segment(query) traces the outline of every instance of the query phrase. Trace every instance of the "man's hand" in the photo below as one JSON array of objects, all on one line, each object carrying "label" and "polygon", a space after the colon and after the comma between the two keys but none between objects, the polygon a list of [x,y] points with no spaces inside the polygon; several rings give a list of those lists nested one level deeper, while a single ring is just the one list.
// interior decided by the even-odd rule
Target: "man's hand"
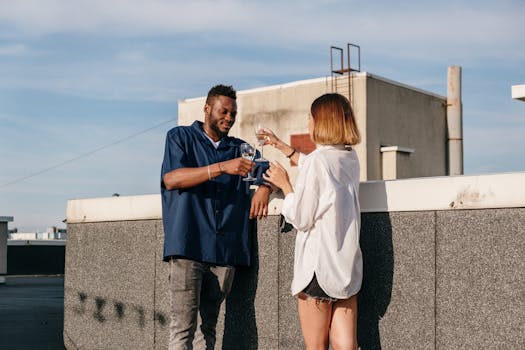
[{"label": "man's hand", "polygon": [[250,172],[251,172],[253,167],[255,163],[251,161],[241,157],[236,158],[218,163],[222,172],[227,174],[234,175],[240,175],[244,177]]},{"label": "man's hand", "polygon": [[261,219],[268,216],[268,209],[269,199],[271,192],[271,188],[266,185],[260,185],[253,195],[251,203],[250,212],[250,219],[254,218]]},{"label": "man's hand", "polygon": [[240,175],[244,177],[251,171],[255,163],[249,160],[248,160],[241,157],[222,162],[215,163],[205,166],[194,168],[190,167],[184,168],[179,168],[166,173],[163,177],[163,184],[167,190],[171,190],[192,187],[203,183],[224,173],[232,175]]}]

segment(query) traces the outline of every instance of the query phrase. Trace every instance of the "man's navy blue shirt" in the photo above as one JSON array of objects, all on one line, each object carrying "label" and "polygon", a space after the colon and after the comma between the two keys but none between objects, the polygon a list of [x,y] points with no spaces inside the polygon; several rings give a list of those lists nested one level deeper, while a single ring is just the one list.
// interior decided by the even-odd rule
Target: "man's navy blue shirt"
[{"label": "man's navy blue shirt", "polygon": [[190,168],[206,166],[211,164],[236,158],[241,156],[239,147],[243,140],[227,136],[222,138],[217,150],[205,135],[202,128],[202,122],[196,121],[190,126],[181,126],[173,128],[167,133],[165,151],[161,174],[162,213],[165,237],[164,242],[164,261],[173,256],[220,265],[249,265],[251,258],[251,235],[249,215],[250,201],[250,182],[242,181],[242,176],[225,174],[195,186],[183,189],[167,190],[162,182],[162,178],[166,173],[179,168]]}]

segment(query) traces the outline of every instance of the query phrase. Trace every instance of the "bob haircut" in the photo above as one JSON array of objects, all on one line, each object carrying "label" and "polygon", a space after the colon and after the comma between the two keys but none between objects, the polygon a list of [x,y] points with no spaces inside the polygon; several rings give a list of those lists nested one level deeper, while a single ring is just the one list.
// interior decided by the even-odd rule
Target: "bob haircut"
[{"label": "bob haircut", "polygon": [[312,136],[313,140],[316,144],[327,145],[336,145],[340,144],[349,145],[356,145],[362,140],[356,122],[349,100],[345,97],[336,93],[329,93],[319,97],[311,104],[311,115],[314,120],[313,134]]}]

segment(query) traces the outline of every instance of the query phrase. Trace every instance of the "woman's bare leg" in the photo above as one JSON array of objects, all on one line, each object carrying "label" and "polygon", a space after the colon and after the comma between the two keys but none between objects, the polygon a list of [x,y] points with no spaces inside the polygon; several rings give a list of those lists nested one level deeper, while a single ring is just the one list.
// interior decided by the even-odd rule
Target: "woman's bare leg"
[{"label": "woman's bare leg", "polygon": [[328,338],[330,323],[332,316],[332,303],[330,302],[319,301],[313,298],[308,297],[301,293],[298,297],[298,310],[301,326],[303,336],[307,350],[326,350],[328,347]]},{"label": "woman's bare leg", "polygon": [[358,350],[357,337],[357,294],[348,299],[339,300],[333,304],[330,333],[330,341],[334,350]]}]

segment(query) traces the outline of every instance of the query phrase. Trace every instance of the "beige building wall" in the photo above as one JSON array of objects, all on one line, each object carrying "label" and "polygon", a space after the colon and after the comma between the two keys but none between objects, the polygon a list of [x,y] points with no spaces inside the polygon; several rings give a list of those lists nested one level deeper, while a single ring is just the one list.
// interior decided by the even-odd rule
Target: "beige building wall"
[{"label": "beige building wall", "polygon": [[[292,134],[303,134],[308,132],[307,123],[310,105],[316,97],[334,90],[348,97],[350,90],[352,106],[362,135],[362,143],[355,147],[361,163],[360,181],[385,179],[384,174],[388,174],[387,179],[442,175],[446,175],[446,98],[363,72],[348,76],[339,77],[334,85],[330,77],[307,80],[255,89],[238,91],[238,117],[229,135],[238,137],[255,144],[254,126],[258,122],[271,129],[288,144]],[[204,120],[203,108],[206,97],[201,97],[179,101],[179,125],[189,125],[195,120]],[[297,167],[291,167],[286,157],[270,146],[264,146],[264,158],[279,161],[289,169],[292,179],[297,175]],[[388,155],[388,159],[384,159],[380,148],[386,146],[398,146],[402,153],[394,155]],[[406,149],[412,149],[407,154]]]},{"label": "beige building wall", "polygon": [[404,157],[397,157],[403,159],[402,164],[398,164],[397,178],[436,176],[447,174],[447,137],[446,114],[446,98],[442,97],[391,81],[373,76],[368,76],[366,90],[366,118],[367,122],[366,131],[368,181],[381,179],[382,170],[382,156],[386,156],[386,153],[380,151],[381,147],[392,146],[412,149],[413,153],[402,152]]}]

